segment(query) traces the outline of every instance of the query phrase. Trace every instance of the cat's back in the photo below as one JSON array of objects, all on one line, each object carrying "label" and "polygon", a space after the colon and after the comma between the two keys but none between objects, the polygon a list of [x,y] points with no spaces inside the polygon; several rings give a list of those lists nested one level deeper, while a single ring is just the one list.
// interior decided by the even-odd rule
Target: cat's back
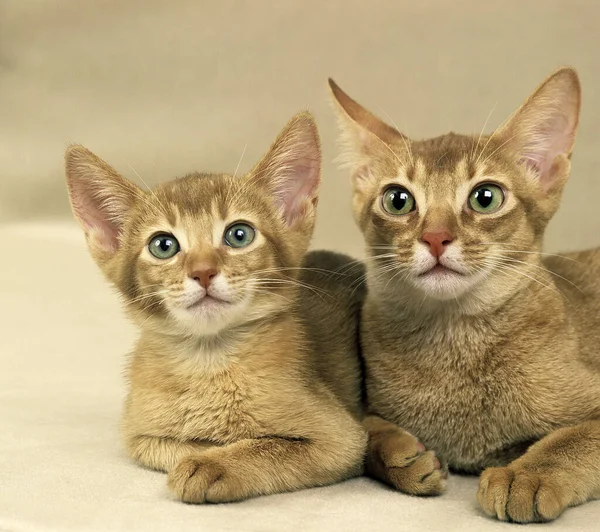
[{"label": "cat's back", "polygon": [[303,263],[303,268],[299,279],[304,286],[301,290],[299,301],[299,311],[305,325],[313,356],[311,357],[325,382],[347,406],[358,412],[360,408],[361,394],[361,370],[359,346],[359,327],[361,308],[365,296],[364,265],[348,256],[328,251],[314,251],[307,254]]}]

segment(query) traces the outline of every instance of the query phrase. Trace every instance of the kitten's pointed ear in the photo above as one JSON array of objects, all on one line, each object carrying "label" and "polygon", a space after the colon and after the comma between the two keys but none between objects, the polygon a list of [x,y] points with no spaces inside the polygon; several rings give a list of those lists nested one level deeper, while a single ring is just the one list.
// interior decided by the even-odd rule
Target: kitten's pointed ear
[{"label": "kitten's pointed ear", "polygon": [[563,183],[569,172],[569,159],[572,151],[579,119],[581,100],[581,88],[577,73],[572,68],[561,68],[546,79],[529,97],[525,102],[510,118],[505,126],[499,131],[498,136],[513,152],[520,162],[529,168],[544,190],[548,190],[558,183]]},{"label": "kitten's pointed ear", "polygon": [[369,175],[369,166],[372,162],[373,158],[378,156],[389,157],[391,146],[408,146],[410,140],[400,132],[360,105],[340,88],[330,77],[328,81],[337,115],[341,133],[342,152],[339,157],[343,165],[352,168],[354,184],[359,186],[367,180]]},{"label": "kitten's pointed ear", "polygon": [[314,216],[320,179],[321,165],[321,156],[320,143],[317,126],[311,114],[307,112],[303,112],[296,115],[288,122],[263,158],[250,173],[248,178],[265,186],[274,198],[284,220],[288,226],[294,226],[299,220]]},{"label": "kitten's pointed ear", "polygon": [[141,190],[136,186],[118,174],[112,167],[81,145],[73,145],[68,148],[65,155],[66,176],[70,200],[73,212],[85,233],[92,251],[97,250],[104,253],[112,254],[119,248],[120,238],[125,220],[136,198],[141,196]]}]

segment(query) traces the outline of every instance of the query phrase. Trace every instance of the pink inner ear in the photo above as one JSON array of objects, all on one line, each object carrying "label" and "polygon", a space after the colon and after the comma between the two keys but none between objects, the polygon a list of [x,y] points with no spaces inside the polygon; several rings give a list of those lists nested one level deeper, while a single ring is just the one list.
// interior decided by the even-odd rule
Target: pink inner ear
[{"label": "pink inner ear", "polygon": [[533,169],[538,175],[542,184],[546,186],[551,180],[550,170],[556,157],[561,154],[567,154],[573,141],[572,134],[572,128],[567,116],[561,113],[556,113],[544,123],[539,125],[532,136],[530,143],[523,151],[522,158],[526,165]]},{"label": "pink inner ear", "polygon": [[306,205],[306,201],[314,199],[319,182],[320,172],[320,161],[306,156],[294,160],[284,171],[285,175],[281,179],[277,193],[278,202],[288,225],[293,225],[298,218],[303,216]]},{"label": "pink inner ear", "polygon": [[76,179],[70,182],[71,188],[71,197],[75,214],[82,224],[88,237],[93,236],[95,242],[107,251],[115,252],[119,246],[119,226],[111,217],[108,207],[108,198],[103,200],[92,188],[89,182],[80,179]]}]

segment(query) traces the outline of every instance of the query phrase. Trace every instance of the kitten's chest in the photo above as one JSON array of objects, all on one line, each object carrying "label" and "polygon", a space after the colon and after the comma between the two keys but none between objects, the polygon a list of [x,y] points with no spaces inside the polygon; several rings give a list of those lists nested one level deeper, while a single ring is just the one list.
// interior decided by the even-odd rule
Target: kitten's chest
[{"label": "kitten's chest", "polygon": [[215,374],[188,375],[183,378],[179,376],[164,376],[160,379],[152,379],[157,385],[147,387],[133,384],[130,394],[126,415],[134,419],[138,429],[148,434],[187,440],[192,439],[228,443],[239,439],[256,437],[265,431],[264,423],[256,415],[260,410],[256,402],[263,384],[235,370],[226,370]]}]

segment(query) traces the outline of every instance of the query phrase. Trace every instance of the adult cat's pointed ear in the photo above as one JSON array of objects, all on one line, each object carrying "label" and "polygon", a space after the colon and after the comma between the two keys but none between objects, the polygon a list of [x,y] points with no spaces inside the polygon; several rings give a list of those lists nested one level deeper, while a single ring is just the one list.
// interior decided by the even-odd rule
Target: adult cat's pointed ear
[{"label": "adult cat's pointed ear", "polygon": [[341,115],[359,127],[375,135],[380,139],[388,144],[393,144],[402,138],[402,134],[359,104],[341,89],[332,78],[328,78],[328,82],[335,102]]},{"label": "adult cat's pointed ear", "polygon": [[579,119],[581,100],[581,88],[577,73],[572,68],[561,68],[546,79],[529,97],[524,103],[509,119],[506,125],[498,132],[498,136],[511,150],[522,164],[529,168],[544,190],[550,190],[555,184],[563,182],[568,176],[570,155],[572,151]]},{"label": "adult cat's pointed ear", "polygon": [[66,176],[70,200],[73,212],[84,231],[92,251],[96,250],[105,253],[113,254],[119,247],[120,238],[125,220],[136,198],[141,196],[141,190],[135,185],[120,175],[110,166],[83,146],[79,145],[73,145],[68,148],[65,155]]},{"label": "adult cat's pointed ear", "polygon": [[356,186],[369,177],[368,169],[373,158],[378,156],[389,157],[391,146],[402,146],[407,147],[410,140],[396,129],[385,122],[359,104],[342,90],[330,77],[328,81],[330,87],[341,131],[342,152],[340,158],[343,164],[353,169],[353,176]]},{"label": "adult cat's pointed ear", "polygon": [[320,179],[321,167],[321,156],[320,143],[317,126],[311,114],[307,112],[303,112],[296,115],[287,123],[266,154],[250,173],[247,178],[264,185],[275,200],[284,220],[288,226],[293,226],[301,219],[314,216]]}]

